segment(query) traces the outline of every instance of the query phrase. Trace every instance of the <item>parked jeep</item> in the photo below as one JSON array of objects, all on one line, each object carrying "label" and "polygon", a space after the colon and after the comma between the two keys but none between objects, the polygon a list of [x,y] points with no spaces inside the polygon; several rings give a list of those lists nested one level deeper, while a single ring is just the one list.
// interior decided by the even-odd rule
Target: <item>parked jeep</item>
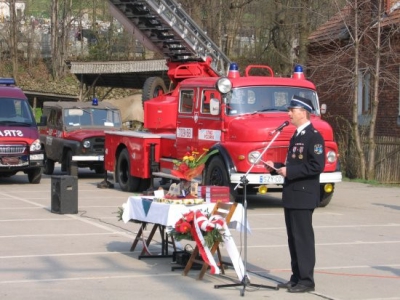
[{"label": "parked jeep", "polygon": [[111,104],[104,102],[98,102],[95,98],[93,102],[43,102],[43,115],[47,117],[47,122],[46,126],[40,127],[40,140],[45,152],[45,160],[43,174],[53,175],[55,163],[57,162],[61,163],[61,170],[71,176],[71,167],[72,163],[76,164],[78,168],[89,168],[99,174],[104,173],[104,151],[105,131],[121,130],[121,117],[120,110]]},{"label": "parked jeep", "polygon": [[37,184],[41,182],[42,169],[44,157],[39,138],[38,129],[33,112],[26,96],[21,89],[15,86],[15,82],[13,78],[0,78],[0,176],[7,177],[14,175],[21,171],[28,175],[28,179],[30,183]]}]

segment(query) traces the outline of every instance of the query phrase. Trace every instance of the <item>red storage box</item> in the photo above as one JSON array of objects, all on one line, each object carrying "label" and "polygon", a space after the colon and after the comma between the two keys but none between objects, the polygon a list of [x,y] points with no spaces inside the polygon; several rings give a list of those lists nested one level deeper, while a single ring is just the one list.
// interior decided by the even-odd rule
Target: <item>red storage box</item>
[{"label": "red storage box", "polygon": [[225,186],[198,186],[198,195],[203,198],[204,198],[206,202],[211,203],[209,202],[214,203],[219,201],[224,202],[230,202],[230,188]]}]

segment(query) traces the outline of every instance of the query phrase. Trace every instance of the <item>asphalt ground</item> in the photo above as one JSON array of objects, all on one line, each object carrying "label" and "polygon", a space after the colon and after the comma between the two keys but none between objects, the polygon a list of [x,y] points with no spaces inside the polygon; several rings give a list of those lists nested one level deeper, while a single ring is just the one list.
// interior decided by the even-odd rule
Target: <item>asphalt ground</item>
[{"label": "asphalt ground", "polygon": [[[102,176],[80,169],[78,184],[78,204],[79,210],[77,214],[57,214],[51,212],[51,176],[43,176],[41,184],[35,185],[28,184],[27,176],[22,173],[10,178],[0,178],[0,299],[175,299],[231,299],[245,297],[255,299],[346,299],[353,300],[400,299],[400,188],[371,186],[367,184],[344,182],[337,184],[333,200],[327,207],[317,209],[314,214],[317,261],[315,271],[316,291],[304,294],[292,294],[283,289],[275,290],[267,287],[275,287],[278,282],[284,282],[290,277],[290,264],[280,193],[270,193],[265,196],[248,197],[248,219],[252,232],[247,238],[242,233],[231,231],[242,257],[247,257],[246,269],[250,281],[244,286],[214,289],[214,285],[237,283],[233,268],[227,268],[225,276],[206,274],[203,280],[197,280],[198,271],[193,270],[185,277],[180,270],[171,271],[172,258],[148,258],[138,259],[141,245],[133,252],[129,250],[139,224],[118,222],[117,211],[131,194],[120,191],[118,184],[112,189],[98,189],[97,184],[104,180]],[[149,248],[156,253],[160,247],[160,237],[156,236]],[[57,167],[54,175],[63,175]],[[256,288],[253,284],[265,285],[265,288]],[[243,250],[247,240],[247,251]]]}]

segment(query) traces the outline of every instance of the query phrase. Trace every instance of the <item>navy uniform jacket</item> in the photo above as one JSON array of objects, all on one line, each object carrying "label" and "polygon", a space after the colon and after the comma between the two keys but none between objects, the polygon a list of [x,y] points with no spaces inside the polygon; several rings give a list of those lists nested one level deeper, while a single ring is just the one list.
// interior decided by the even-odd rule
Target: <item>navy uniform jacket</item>
[{"label": "navy uniform jacket", "polygon": [[286,174],[285,181],[283,185],[283,207],[293,209],[313,209],[319,206],[320,198],[320,190],[319,175],[323,172],[325,164],[325,148],[324,141],[320,133],[310,124],[296,136],[291,139],[286,160]]}]

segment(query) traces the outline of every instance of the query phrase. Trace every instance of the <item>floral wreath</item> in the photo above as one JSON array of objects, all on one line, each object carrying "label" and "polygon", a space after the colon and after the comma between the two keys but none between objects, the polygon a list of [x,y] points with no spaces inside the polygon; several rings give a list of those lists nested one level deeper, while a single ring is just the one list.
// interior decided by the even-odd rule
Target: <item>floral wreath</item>
[{"label": "floral wreath", "polygon": [[225,219],[221,216],[217,215],[211,215],[207,212],[206,214],[200,210],[195,211],[190,211],[182,216],[176,223],[174,227],[170,230],[169,234],[173,236],[176,241],[184,239],[195,241],[202,259],[211,267],[211,274],[219,274],[219,269],[215,262],[210,250],[216,242],[223,243],[226,238],[224,231],[225,231],[226,225]]}]

